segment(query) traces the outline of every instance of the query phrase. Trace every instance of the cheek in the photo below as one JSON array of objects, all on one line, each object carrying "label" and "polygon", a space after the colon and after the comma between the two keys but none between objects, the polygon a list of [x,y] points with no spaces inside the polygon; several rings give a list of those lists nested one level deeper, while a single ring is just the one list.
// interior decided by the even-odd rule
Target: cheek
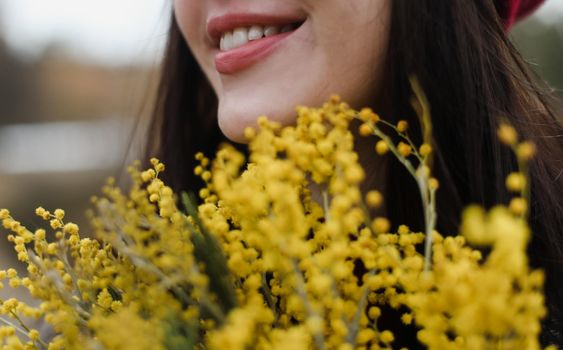
[{"label": "cheek", "polygon": [[197,11],[200,7],[196,1],[192,0],[174,0],[173,4],[174,8],[174,15],[177,23],[182,33],[186,40],[190,43],[194,43],[197,32],[198,22],[200,22],[200,18],[202,17],[201,10]]},{"label": "cheek", "polygon": [[341,2],[337,0],[331,0],[335,4],[331,8],[325,6],[325,13],[321,13],[316,28],[319,50],[323,50],[326,61],[327,74],[330,78],[326,88],[328,94],[338,91],[341,97],[357,107],[373,105],[381,86],[388,46],[391,11],[391,5],[389,0],[374,1],[370,0],[350,0],[345,8],[341,6]]},{"label": "cheek", "polygon": [[209,59],[209,47],[207,43],[206,23],[208,10],[207,6],[208,2],[200,0],[174,0],[174,14],[178,27],[199,65],[208,77],[215,89],[217,89],[218,79],[216,71],[212,63]]}]

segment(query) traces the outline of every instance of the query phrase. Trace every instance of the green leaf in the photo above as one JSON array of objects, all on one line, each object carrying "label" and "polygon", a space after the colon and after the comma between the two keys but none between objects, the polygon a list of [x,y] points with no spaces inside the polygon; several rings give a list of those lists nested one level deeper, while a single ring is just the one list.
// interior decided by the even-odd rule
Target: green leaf
[{"label": "green leaf", "polygon": [[195,349],[197,344],[199,343],[199,327],[197,321],[186,323],[182,322],[179,317],[173,315],[166,320],[163,327],[165,333],[164,338],[164,347],[168,350],[180,350]]},{"label": "green leaf", "polygon": [[216,295],[221,309],[225,315],[237,305],[236,294],[233,284],[233,280],[228,268],[226,259],[217,241],[214,237],[203,224],[197,212],[195,201],[185,191],[182,195],[182,201],[188,215],[194,220],[196,227],[193,233],[193,242],[195,249],[194,254],[197,261],[205,264],[205,272],[209,279],[211,292]]}]

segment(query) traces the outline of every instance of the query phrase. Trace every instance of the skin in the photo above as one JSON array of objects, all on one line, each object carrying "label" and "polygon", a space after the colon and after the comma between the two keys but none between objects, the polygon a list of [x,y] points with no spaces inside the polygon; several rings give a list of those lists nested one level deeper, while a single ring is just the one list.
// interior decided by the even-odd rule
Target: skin
[{"label": "skin", "polygon": [[[381,89],[388,43],[392,0],[185,0],[174,0],[175,15],[181,31],[195,57],[214,88],[219,100],[218,119],[220,128],[227,137],[236,142],[244,142],[244,129],[248,126],[253,126],[257,117],[263,114],[286,125],[295,122],[294,108],[298,105],[319,106],[332,94],[337,94],[356,108],[376,105],[378,93]],[[234,12],[277,14],[281,13],[306,18],[304,26],[287,38],[275,52],[257,63],[233,74],[220,74],[215,68],[214,57],[218,49],[207,33],[207,22],[213,17]]]}]

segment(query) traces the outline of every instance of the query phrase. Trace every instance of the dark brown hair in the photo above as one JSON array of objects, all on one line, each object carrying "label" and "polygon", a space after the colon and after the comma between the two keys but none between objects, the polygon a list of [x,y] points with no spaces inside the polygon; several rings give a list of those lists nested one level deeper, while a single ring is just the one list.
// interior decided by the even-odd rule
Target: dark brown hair
[{"label": "dark brown hair", "polygon": [[[462,208],[472,202],[488,207],[500,203],[507,203],[510,197],[503,180],[516,166],[513,154],[497,141],[496,130],[499,115],[507,118],[517,129],[522,137],[533,141],[539,151],[530,168],[532,194],[530,216],[533,238],[528,250],[532,264],[546,270],[546,293],[549,311],[543,327],[542,344],[563,344],[563,277],[563,181],[560,172],[563,167],[563,129],[554,112],[552,97],[532,73],[507,37],[492,0],[450,0],[446,1],[424,0],[393,0],[390,46],[387,60],[389,67],[385,85],[388,104],[383,115],[387,120],[407,119],[416,132],[417,120],[409,102],[412,94],[408,80],[409,75],[416,75],[429,99],[432,111],[433,133],[437,154],[434,171],[443,184],[438,193],[438,229],[442,232],[456,232]],[[150,140],[149,153],[158,155],[167,165],[166,180],[178,191],[196,188],[200,185],[193,173],[195,152],[202,151],[211,155],[224,137],[218,129],[216,117],[217,100],[207,80],[190,51],[173,19],[171,25],[151,131],[155,134]],[[388,216],[393,223],[406,223],[415,228],[420,227],[422,219],[413,208],[419,201],[416,185],[398,162],[388,162],[386,187]],[[398,338],[395,345],[412,347],[415,342],[414,333]]]}]

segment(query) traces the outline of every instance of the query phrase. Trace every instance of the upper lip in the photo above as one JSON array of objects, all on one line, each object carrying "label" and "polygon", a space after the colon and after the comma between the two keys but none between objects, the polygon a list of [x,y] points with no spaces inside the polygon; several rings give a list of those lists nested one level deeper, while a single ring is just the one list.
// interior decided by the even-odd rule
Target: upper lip
[{"label": "upper lip", "polygon": [[304,21],[305,17],[294,15],[276,15],[252,13],[231,13],[210,18],[207,24],[207,33],[214,43],[218,43],[222,34],[228,31],[231,31],[239,27],[248,27],[254,25],[261,25],[265,26],[270,25],[282,25],[300,23]]}]

